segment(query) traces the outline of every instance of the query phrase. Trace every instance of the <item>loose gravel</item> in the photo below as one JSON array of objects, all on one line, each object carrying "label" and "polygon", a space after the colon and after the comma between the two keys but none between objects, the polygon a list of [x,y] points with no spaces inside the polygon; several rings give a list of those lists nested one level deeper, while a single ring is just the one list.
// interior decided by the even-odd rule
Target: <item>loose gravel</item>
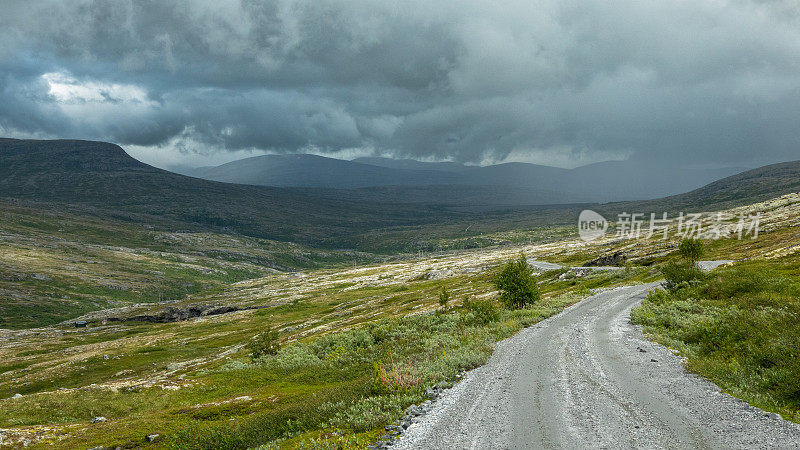
[{"label": "loose gravel", "polygon": [[630,310],[658,283],[625,287],[599,293],[499,343],[487,364],[465,374],[461,382],[437,395],[437,402],[425,404],[423,415],[413,416],[405,431],[398,433],[390,448],[410,449],[613,448],[800,448],[800,425],[782,419],[721,392],[717,386],[686,370],[680,358],[664,347],[649,341],[629,321]]}]

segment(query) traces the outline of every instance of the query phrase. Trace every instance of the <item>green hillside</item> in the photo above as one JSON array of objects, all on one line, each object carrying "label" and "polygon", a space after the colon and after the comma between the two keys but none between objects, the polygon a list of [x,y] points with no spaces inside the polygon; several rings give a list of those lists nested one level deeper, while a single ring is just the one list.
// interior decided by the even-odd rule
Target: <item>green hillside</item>
[{"label": "green hillside", "polygon": [[454,215],[442,210],[420,206],[389,205],[332,199],[286,189],[229,184],[203,180],[176,174],[149,166],[130,157],[117,145],[99,142],[64,140],[45,141],[0,139],[0,196],[53,205],[70,205],[68,210],[104,217],[124,219],[170,229],[210,230],[270,239],[336,246],[338,238],[360,231],[396,225],[413,225],[439,220]]}]

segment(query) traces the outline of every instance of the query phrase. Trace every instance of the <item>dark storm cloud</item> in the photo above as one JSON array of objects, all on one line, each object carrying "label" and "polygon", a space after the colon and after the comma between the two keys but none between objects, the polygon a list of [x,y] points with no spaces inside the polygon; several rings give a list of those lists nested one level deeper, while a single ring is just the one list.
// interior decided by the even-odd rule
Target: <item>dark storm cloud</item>
[{"label": "dark storm cloud", "polygon": [[132,145],[195,152],[252,149],[284,152],[365,149],[401,156],[448,158],[467,161],[504,158],[508,155],[562,153],[595,159],[624,155],[647,160],[748,163],[798,158],[800,135],[796,122],[800,108],[800,25],[797,2],[728,0],[708,2],[661,0],[646,2],[596,0],[572,1],[441,2],[293,1],[215,1],[179,2],[5,2],[0,21],[0,131],[6,134],[102,139]]}]

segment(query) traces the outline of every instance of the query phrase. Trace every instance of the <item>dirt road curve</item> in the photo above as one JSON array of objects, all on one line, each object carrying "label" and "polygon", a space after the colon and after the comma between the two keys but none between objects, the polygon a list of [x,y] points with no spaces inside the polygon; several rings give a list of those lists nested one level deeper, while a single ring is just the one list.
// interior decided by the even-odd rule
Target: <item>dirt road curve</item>
[{"label": "dirt road curve", "polygon": [[629,321],[629,312],[656,284],[615,289],[593,296],[569,308],[562,313],[525,330],[499,344],[488,364],[467,374],[464,379],[439,400],[432,411],[411,427],[392,448],[414,449],[590,448],[800,448],[800,426],[783,420],[720,392],[715,385],[687,372],[678,358],[666,349],[645,339]]}]

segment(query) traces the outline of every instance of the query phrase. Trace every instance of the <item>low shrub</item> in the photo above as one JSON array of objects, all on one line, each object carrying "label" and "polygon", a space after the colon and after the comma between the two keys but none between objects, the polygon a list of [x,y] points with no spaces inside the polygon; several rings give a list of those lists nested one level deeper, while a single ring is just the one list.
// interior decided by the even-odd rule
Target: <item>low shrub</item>
[{"label": "low shrub", "polygon": [[778,412],[793,420],[800,420],[800,351],[800,302],[798,294],[798,281],[782,274],[796,272],[798,266],[794,262],[783,265],[772,262],[755,262],[716,270],[703,278],[685,276],[686,265],[674,271],[683,277],[673,276],[672,290],[652,292],[631,314],[631,322],[643,325],[644,329],[660,343],[677,349],[688,358],[688,367],[721,386],[725,391],[742,398],[763,409]]},{"label": "low shrub", "polygon": [[391,395],[375,396],[364,398],[335,414],[331,420],[331,426],[359,432],[371,430],[397,419],[402,413],[406,406],[419,400],[419,395],[404,393],[396,393]]},{"label": "low shrub", "polygon": [[467,298],[464,300],[463,305],[464,311],[461,316],[462,322],[469,325],[484,325],[500,320],[500,312],[495,302],[488,299],[478,300],[471,300]]},{"label": "low shrub", "polygon": [[705,275],[703,271],[696,267],[694,264],[670,262],[663,266],[660,270],[665,279],[664,287],[669,291],[675,291],[698,283],[705,279]]},{"label": "low shrub", "polygon": [[693,266],[696,265],[697,261],[701,258],[705,251],[703,242],[701,240],[692,238],[684,238],[679,245],[678,251],[682,258],[688,263]]},{"label": "low shrub", "polygon": [[279,332],[268,327],[265,331],[260,334],[255,336],[247,345],[251,357],[254,361],[269,355],[276,355],[280,349],[280,345],[278,341],[279,336]]},{"label": "low shrub", "polygon": [[273,357],[262,360],[266,368],[282,371],[289,371],[304,368],[320,366],[324,363],[307,345],[297,344],[288,346],[282,349]]}]

